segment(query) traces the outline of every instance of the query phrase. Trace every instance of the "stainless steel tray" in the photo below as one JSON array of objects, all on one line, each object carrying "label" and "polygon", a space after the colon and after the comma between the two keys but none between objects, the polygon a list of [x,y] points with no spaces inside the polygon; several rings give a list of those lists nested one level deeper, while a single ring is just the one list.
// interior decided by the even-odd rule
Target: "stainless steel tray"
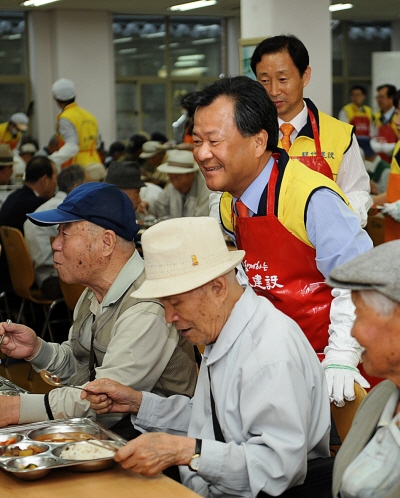
[{"label": "stainless steel tray", "polygon": [[[112,466],[114,462],[113,457],[99,458],[88,460],[66,460],[59,456],[63,448],[75,444],[64,440],[76,438],[81,445],[85,441],[77,438],[76,433],[84,433],[85,437],[105,441],[118,449],[126,444],[126,440],[122,438],[110,430],[87,418],[72,418],[10,426],[0,430],[0,468],[11,473],[20,479],[31,480],[42,478],[55,468],[70,468],[70,470],[87,472],[101,470]],[[18,446],[22,450],[34,445],[41,446],[45,451],[36,455],[28,456],[2,456],[5,450]],[[48,434],[58,434],[66,437],[54,437],[52,442],[35,439],[37,437],[44,438]],[[15,443],[4,446],[4,442],[11,438],[15,438]],[[29,468],[28,465],[34,465],[34,468]],[[54,441],[56,438],[59,442]]]},{"label": "stainless steel tray", "polygon": [[18,386],[7,379],[1,376],[0,377],[0,395],[7,393],[7,395],[11,395],[11,393],[15,393],[15,395],[17,395],[21,393],[26,393],[30,392]]}]

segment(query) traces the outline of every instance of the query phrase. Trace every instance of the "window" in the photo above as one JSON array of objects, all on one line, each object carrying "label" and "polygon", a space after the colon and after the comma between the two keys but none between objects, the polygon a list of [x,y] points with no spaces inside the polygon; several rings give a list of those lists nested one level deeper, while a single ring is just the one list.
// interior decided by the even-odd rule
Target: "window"
[{"label": "window", "polygon": [[0,122],[8,121],[11,115],[16,112],[27,112],[27,107],[29,82],[28,75],[27,55],[26,48],[26,30],[24,14],[19,12],[0,11]]},{"label": "window", "polygon": [[144,131],[150,134],[155,131],[163,133],[171,139],[175,138],[172,123],[178,119],[181,113],[179,102],[182,96],[203,86],[207,83],[213,81],[223,72],[222,41],[222,21],[218,18],[194,17],[171,17],[114,15],[113,20],[113,39],[116,69],[117,115],[118,140],[123,140],[135,133]]}]

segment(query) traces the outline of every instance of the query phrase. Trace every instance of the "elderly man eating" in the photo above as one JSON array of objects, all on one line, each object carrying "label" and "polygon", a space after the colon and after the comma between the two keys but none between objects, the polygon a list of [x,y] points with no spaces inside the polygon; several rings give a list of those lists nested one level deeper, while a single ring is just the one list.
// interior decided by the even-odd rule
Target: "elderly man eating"
[{"label": "elderly man eating", "polygon": [[244,251],[228,251],[217,220],[207,217],[185,217],[162,222],[147,230],[142,237],[146,275],[145,282],[132,295],[138,298],[150,299],[158,297],[164,306],[167,322],[172,323],[190,343],[206,345],[195,394],[192,399],[180,395],[163,398],[148,392],[139,392],[108,379],[99,379],[87,385],[91,393],[83,392],[80,397],[89,399],[98,413],[131,412],[135,427],[148,432],[118,451],[115,458],[124,467],[145,475],[154,475],[171,465],[179,465],[182,482],[202,496],[217,497],[227,496],[248,497],[278,495],[304,481],[308,460],[328,456],[330,416],[328,393],[322,369],[312,348],[297,324],[278,310],[265,298],[257,296],[249,285],[244,291],[235,277],[235,267],[244,258]]},{"label": "elderly man eating", "polygon": [[[61,344],[44,342],[33,330],[21,324],[0,324],[0,335],[6,334],[1,346],[2,352],[15,358],[24,358],[39,370],[49,370],[61,379],[64,384],[84,386],[88,381],[105,376],[139,389],[148,390],[164,397],[177,393],[188,396],[193,395],[196,379],[196,371],[193,348],[177,331],[173,326],[166,323],[163,306],[157,301],[132,298],[129,294],[140,286],[144,279],[144,263],[135,249],[133,239],[139,228],[135,220],[135,213],[129,197],[113,185],[98,183],[86,183],[73,190],[55,210],[31,213],[28,217],[34,223],[45,225],[59,225],[59,233],[53,244],[55,268],[64,282],[81,284],[87,287],[76,306],[68,341]],[[17,397],[0,397],[0,426],[67,417],[96,417],[87,401],[80,399],[80,391],[68,386],[43,395],[28,394]],[[100,417],[101,423],[128,437],[132,437],[130,419],[125,426],[121,415]]]},{"label": "elderly man eating", "polygon": [[400,494],[399,464],[400,450],[400,301],[400,240],[380,245],[332,271],[328,280],[329,285],[351,289],[353,301],[356,307],[356,319],[351,333],[363,348],[362,358],[365,371],[371,375],[388,379],[378,385],[368,394],[357,413],[352,426],[335,460],[333,483],[333,498],[398,498]]}]

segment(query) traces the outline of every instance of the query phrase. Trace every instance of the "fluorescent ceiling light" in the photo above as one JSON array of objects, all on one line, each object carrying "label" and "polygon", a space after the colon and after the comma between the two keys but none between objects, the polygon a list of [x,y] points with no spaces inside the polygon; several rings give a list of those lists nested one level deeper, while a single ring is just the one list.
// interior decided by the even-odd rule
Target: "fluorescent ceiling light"
[{"label": "fluorescent ceiling light", "polygon": [[[174,43],[170,43],[169,46],[171,48],[175,48],[179,47],[179,43],[178,43],[172,42]],[[158,47],[160,50],[164,50],[166,47],[166,45],[161,45]]]},{"label": "fluorescent ceiling light", "polygon": [[127,43],[133,40],[133,38],[131,37],[126,37],[122,38],[114,39],[113,42],[114,44],[118,44]]},{"label": "fluorescent ceiling light", "polygon": [[191,55],[184,55],[178,56],[178,60],[181,61],[189,61],[187,60],[193,61],[197,61],[206,59],[204,54],[193,54]]},{"label": "fluorescent ceiling light", "polygon": [[120,54],[132,54],[137,52],[137,48],[129,48],[127,49],[122,49],[117,52]]},{"label": "fluorescent ceiling light", "polygon": [[329,11],[333,12],[337,11],[350,9],[353,8],[353,4],[349,3],[340,3],[336,4],[333,4],[329,6]]},{"label": "fluorescent ceiling light", "polygon": [[51,3],[58,1],[60,0],[27,0],[23,2],[22,1],[22,6],[32,6],[36,7]]},{"label": "fluorescent ceiling light", "polygon": [[216,38],[203,38],[205,39],[193,40],[191,43],[194,45],[199,45],[215,43],[216,42]]},{"label": "fluorescent ceiling light", "polygon": [[152,33],[141,35],[142,38],[157,38],[164,37],[166,34],[166,32],[154,32],[156,33]]},{"label": "fluorescent ceiling light", "polygon": [[184,11],[191,10],[199,8],[211,6],[216,4],[218,0],[200,0],[171,6],[168,10],[175,11]]},{"label": "fluorescent ceiling light", "polygon": [[13,34],[9,35],[3,35],[2,38],[8,40],[15,40],[20,39],[22,38],[22,34]]}]

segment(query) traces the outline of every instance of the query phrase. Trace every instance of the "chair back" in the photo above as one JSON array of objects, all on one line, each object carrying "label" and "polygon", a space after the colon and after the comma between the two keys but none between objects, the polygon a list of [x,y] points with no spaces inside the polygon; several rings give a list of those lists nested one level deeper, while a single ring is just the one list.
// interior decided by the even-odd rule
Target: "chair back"
[{"label": "chair back", "polygon": [[35,279],[34,272],[33,263],[24,238],[21,232],[16,228],[5,226],[0,226],[0,233],[2,241],[2,245],[6,255],[10,276],[15,294],[22,298],[31,299],[31,294],[30,289],[34,283]]},{"label": "chair back", "polygon": [[70,311],[73,311],[75,307],[77,302],[85,288],[83,285],[77,284],[70,284],[66,283],[59,279],[61,289],[66,305]]},{"label": "chair back", "polygon": [[349,431],[352,424],[353,419],[360,405],[367,394],[366,390],[356,383],[354,383],[354,387],[356,398],[354,401],[346,401],[344,407],[338,407],[331,403],[331,413],[335,423],[337,431],[342,443],[346,437]]}]

